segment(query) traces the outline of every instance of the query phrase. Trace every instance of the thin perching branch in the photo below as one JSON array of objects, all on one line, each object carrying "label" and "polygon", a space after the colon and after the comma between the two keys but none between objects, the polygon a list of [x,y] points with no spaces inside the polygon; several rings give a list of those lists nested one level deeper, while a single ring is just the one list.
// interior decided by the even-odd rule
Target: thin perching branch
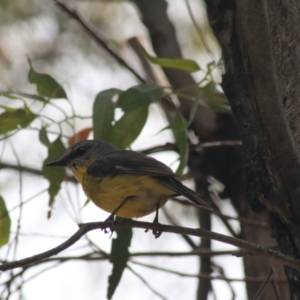
[{"label": "thin perching branch", "polygon": [[[200,228],[195,228],[178,227],[167,225],[160,225],[160,230],[164,232],[181,234],[193,236],[215,240],[241,248],[255,255],[261,256],[263,258],[270,258],[282,263],[296,270],[300,270],[300,261],[284,254],[241,239],[235,238],[214,232]],[[83,235],[92,230],[110,228],[111,224],[110,222],[94,222],[90,223],[81,224],[79,230],[66,241],[58,246],[45,252],[20,260],[0,265],[0,271],[4,271],[33,264],[51,256],[55,255],[71,246],[80,239]],[[114,229],[138,228],[150,230],[157,230],[157,224],[152,223],[127,220],[114,222]]]}]

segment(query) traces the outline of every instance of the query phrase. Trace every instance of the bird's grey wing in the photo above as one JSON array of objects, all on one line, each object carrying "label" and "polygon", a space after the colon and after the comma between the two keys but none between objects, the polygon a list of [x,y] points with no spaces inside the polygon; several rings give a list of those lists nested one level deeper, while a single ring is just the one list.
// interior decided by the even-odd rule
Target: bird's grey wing
[{"label": "bird's grey wing", "polygon": [[124,150],[109,154],[104,157],[100,158],[89,167],[87,171],[89,175],[96,177],[115,176],[121,174],[144,175],[149,175],[158,178],[161,184],[174,191],[174,196],[182,195],[198,206],[204,206],[208,207],[208,204],[195,192],[185,186],[179,181],[176,178],[177,175],[167,166],[154,158],[146,156],[137,152]]},{"label": "bird's grey wing", "polygon": [[118,174],[146,175],[153,176],[170,176],[174,177],[177,176],[169,167],[157,160],[134,151],[125,150],[109,154],[101,158],[94,162],[88,169],[88,174],[92,176],[98,177],[102,177],[110,175],[114,176]]}]

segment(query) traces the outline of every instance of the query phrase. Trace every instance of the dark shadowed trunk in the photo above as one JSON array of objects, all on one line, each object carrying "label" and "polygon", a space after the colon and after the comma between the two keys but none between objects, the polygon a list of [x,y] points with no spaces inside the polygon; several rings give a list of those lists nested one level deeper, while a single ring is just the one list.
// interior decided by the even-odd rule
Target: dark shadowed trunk
[{"label": "dark shadowed trunk", "polygon": [[[231,104],[243,143],[244,160],[245,162],[247,195],[253,209],[261,214],[255,214],[247,209],[243,210],[240,203],[236,203],[237,209],[248,217],[264,220],[268,220],[268,215],[263,211],[267,208],[273,232],[272,236],[277,240],[281,251],[299,259],[300,242],[299,225],[300,221],[299,210],[299,160],[297,148],[299,148],[299,112],[299,84],[300,64],[299,53],[300,48],[299,37],[300,3],[296,1],[249,1],[237,2],[231,1],[207,1],[207,5],[210,23],[223,49],[226,72],[223,78],[223,87]],[[299,272],[288,268],[284,268],[289,282],[291,299],[300,299]],[[245,258],[246,275],[262,274],[264,268],[266,273],[269,264],[256,258]],[[273,243],[268,233],[243,230],[243,237],[248,240],[256,241],[262,243]],[[279,285],[280,294],[282,299],[289,299],[288,293],[283,285]],[[273,299],[270,289],[265,294],[265,299]],[[278,277],[282,279],[280,265],[276,269]],[[251,298],[254,292],[248,284],[248,294]]]}]

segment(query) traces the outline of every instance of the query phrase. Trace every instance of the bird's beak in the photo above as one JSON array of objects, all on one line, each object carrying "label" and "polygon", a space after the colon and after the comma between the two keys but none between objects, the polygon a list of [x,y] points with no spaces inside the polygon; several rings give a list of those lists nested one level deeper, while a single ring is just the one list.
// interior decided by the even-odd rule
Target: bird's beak
[{"label": "bird's beak", "polygon": [[65,158],[61,158],[61,159],[47,163],[46,166],[59,166],[66,167],[67,165],[67,160]]}]

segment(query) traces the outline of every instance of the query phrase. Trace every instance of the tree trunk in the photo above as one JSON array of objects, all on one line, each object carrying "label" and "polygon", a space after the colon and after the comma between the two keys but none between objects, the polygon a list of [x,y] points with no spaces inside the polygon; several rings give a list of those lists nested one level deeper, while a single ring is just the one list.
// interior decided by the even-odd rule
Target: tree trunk
[{"label": "tree trunk", "polygon": [[[222,47],[226,72],[223,78],[223,88],[229,99],[240,134],[243,141],[243,149],[246,172],[246,182],[247,196],[253,209],[262,213],[255,215],[246,209],[245,216],[262,220],[269,218],[262,210],[267,209],[269,213],[273,234],[277,241],[281,251],[299,259],[300,241],[299,189],[300,169],[298,150],[300,145],[299,138],[299,102],[300,90],[296,88],[299,84],[299,56],[300,50],[299,39],[300,1],[265,1],[251,0],[237,1],[211,0],[206,2],[210,23]],[[291,299],[300,299],[300,273],[286,266],[285,270],[289,284]],[[266,232],[262,237],[262,231],[254,232],[243,229],[244,238],[255,242],[272,241]],[[258,266],[253,262],[259,258],[250,258],[245,259],[246,272],[248,276],[248,265]],[[288,299],[286,288],[280,284],[280,294],[282,299]],[[260,261],[261,267],[267,273],[268,263]],[[260,277],[263,270],[255,269],[250,270]],[[273,295],[267,291],[264,299],[274,299]],[[248,284],[248,296],[253,296],[252,288]],[[240,207],[239,213],[243,204],[237,202],[235,207]],[[282,280],[281,270],[278,274]],[[279,265],[276,269],[280,271]]]}]

